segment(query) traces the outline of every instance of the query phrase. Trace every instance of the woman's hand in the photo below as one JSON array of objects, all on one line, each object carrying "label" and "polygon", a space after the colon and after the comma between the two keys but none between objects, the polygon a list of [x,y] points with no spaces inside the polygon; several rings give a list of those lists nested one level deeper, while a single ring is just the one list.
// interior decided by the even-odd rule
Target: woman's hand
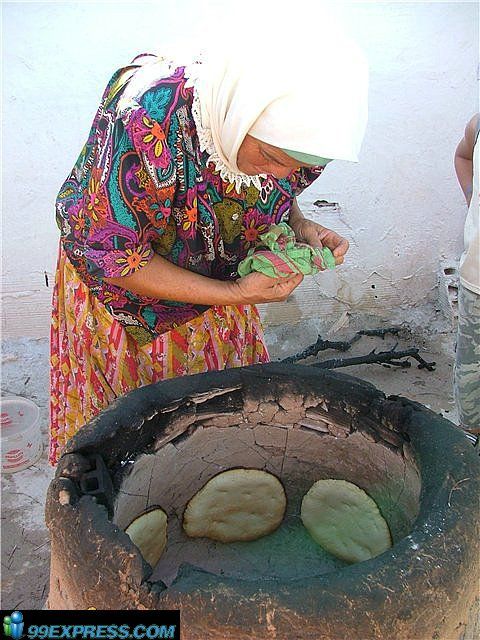
[{"label": "woman's hand", "polygon": [[328,247],[332,252],[337,266],[344,262],[344,257],[349,247],[349,242],[344,238],[335,232],[323,226],[304,217],[298,205],[296,198],[294,198],[291,208],[289,224],[295,233],[296,239],[300,242],[305,242],[309,244],[313,247]]},{"label": "woman's hand", "polygon": [[328,247],[332,252],[337,266],[344,262],[344,257],[349,247],[349,242],[337,233],[313,221],[303,218],[297,219],[291,226],[294,230],[297,240],[301,242],[305,242],[309,244],[313,247]]},{"label": "woman's hand", "polygon": [[238,304],[255,304],[284,301],[303,280],[303,274],[296,274],[283,278],[272,278],[258,272],[253,272],[248,275],[240,279],[233,283],[235,290],[235,299],[238,295]]}]

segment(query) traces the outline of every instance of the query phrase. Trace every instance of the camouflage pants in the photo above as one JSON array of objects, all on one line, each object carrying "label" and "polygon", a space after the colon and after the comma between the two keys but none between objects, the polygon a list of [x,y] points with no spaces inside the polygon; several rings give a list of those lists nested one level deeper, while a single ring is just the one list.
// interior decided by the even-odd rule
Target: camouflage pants
[{"label": "camouflage pants", "polygon": [[479,433],[480,429],[480,296],[459,284],[458,297],[458,327],[454,381],[454,394],[460,420],[460,427]]}]

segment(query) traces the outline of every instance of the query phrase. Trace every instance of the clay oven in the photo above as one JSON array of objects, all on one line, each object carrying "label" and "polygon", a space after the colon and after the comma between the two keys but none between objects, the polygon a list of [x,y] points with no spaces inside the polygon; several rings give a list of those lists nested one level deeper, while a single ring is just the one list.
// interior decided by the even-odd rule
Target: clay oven
[{"label": "clay oven", "polygon": [[[49,489],[45,516],[53,540],[49,608],[122,608],[180,609],[183,639],[310,639],[366,638],[370,639],[459,638],[473,625],[473,610],[479,578],[478,519],[479,467],[473,448],[449,423],[422,406],[397,397],[387,398],[372,386],[352,377],[296,365],[268,364],[177,379],[141,388],[116,401],[70,441]],[[276,476],[284,486],[288,504],[283,522],[275,532],[252,542],[219,543],[205,538],[187,538],[181,524],[186,504],[209,479],[231,468],[263,469]],[[376,558],[350,565],[326,552],[309,537],[299,517],[302,496],[319,479],[341,479],[356,484],[375,500],[390,530],[394,545]],[[160,506],[168,516],[166,548],[157,565],[151,568],[124,531],[130,521],[153,506]]]}]

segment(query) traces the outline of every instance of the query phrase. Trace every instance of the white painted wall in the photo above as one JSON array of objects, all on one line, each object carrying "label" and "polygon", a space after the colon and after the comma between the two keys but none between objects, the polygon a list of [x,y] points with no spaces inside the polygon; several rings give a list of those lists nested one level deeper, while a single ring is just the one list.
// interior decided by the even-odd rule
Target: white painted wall
[{"label": "white painted wall", "polygon": [[[306,280],[289,302],[262,310],[267,323],[273,324],[323,315],[334,319],[343,310],[387,316],[411,316],[413,309],[435,302],[437,272],[440,258],[452,259],[460,255],[465,207],[453,170],[453,152],[468,119],[478,108],[478,7],[476,2],[335,2],[335,8],[368,54],[371,72],[370,121],[359,164],[333,162],[317,182],[300,200],[306,214],[347,235],[351,242],[348,264],[337,271]],[[48,335],[50,300],[58,238],[54,217],[54,197],[82,147],[103,88],[111,73],[139,52],[179,41],[179,32],[186,43],[204,33],[213,33],[213,27],[196,28],[214,8],[245,7],[243,2],[200,2],[193,0],[164,0],[156,2],[3,3],[4,37],[3,225],[2,328],[4,337]],[[324,198],[340,203],[340,213],[322,213],[312,202]],[[50,287],[45,286],[44,271],[48,275]]]}]

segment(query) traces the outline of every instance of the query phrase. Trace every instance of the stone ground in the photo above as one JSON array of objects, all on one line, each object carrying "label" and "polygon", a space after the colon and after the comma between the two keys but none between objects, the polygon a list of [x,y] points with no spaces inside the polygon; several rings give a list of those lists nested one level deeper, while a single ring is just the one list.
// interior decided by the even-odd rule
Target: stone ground
[{"label": "stone ground", "polygon": [[[2,545],[1,564],[2,572],[2,609],[37,609],[43,607],[48,593],[49,563],[49,537],[44,521],[44,505],[46,492],[54,471],[47,463],[48,395],[48,345],[46,340],[21,339],[2,342],[2,395],[19,395],[32,399],[42,410],[42,430],[45,446],[41,459],[29,469],[2,477],[2,506],[1,523]],[[343,368],[343,372],[368,380],[387,394],[401,395],[420,402],[455,422],[455,414],[451,388],[454,336],[452,332],[418,337],[404,333],[396,337],[376,338],[364,337],[344,356],[366,354],[374,348],[382,352],[398,342],[400,348],[419,347],[421,355],[428,361],[437,361],[436,371],[419,370],[414,360],[410,369],[388,368],[376,364]],[[294,335],[291,327],[283,332],[280,328],[268,334],[272,359],[278,359],[302,350],[316,339],[310,331],[300,331]],[[345,329],[328,338],[336,340],[350,338],[355,331]],[[319,355],[318,359],[328,359],[343,354],[333,351],[327,351]]]}]

